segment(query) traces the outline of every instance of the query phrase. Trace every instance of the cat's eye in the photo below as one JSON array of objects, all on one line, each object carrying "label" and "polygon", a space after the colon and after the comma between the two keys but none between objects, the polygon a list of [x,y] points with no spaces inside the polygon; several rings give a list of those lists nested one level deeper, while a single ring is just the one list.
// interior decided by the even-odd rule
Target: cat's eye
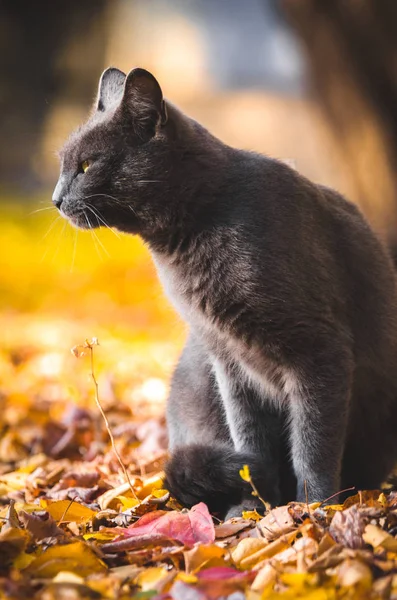
[{"label": "cat's eye", "polygon": [[88,170],[91,164],[89,160],[86,160],[81,163],[81,169],[85,174],[87,170]]}]

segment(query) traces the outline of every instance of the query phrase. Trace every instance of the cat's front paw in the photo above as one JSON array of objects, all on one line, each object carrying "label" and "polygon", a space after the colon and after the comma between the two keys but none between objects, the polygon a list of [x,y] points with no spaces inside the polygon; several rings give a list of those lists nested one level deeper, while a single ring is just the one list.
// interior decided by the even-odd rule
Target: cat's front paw
[{"label": "cat's front paw", "polygon": [[257,499],[253,498],[251,499],[247,499],[236,505],[231,506],[228,510],[225,516],[225,521],[232,518],[237,518],[242,517],[242,513],[248,511],[257,511],[261,515],[263,515],[266,509],[264,505]]}]

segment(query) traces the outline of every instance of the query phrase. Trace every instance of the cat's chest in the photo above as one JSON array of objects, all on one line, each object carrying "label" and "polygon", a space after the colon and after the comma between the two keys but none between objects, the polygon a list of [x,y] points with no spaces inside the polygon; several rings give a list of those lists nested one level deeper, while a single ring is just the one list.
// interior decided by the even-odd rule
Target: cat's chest
[{"label": "cat's chest", "polygon": [[160,281],[167,296],[183,319],[193,326],[207,329],[210,325],[210,320],[204,308],[213,302],[215,293],[215,283],[204,269],[202,265],[195,263],[187,265],[180,264],[171,258],[165,257],[161,254],[153,253],[153,257],[157,270]]},{"label": "cat's chest", "polygon": [[182,317],[204,341],[210,353],[225,364],[232,364],[237,365],[242,378],[259,390],[261,394],[278,402],[282,401],[287,396],[291,394],[296,384],[295,378],[290,370],[282,367],[269,358],[269,353],[266,340],[262,343],[247,344],[241,335],[237,335],[228,322],[216,315],[214,307],[230,301],[229,294],[220,294],[219,290],[224,284],[221,277],[206,276],[199,264],[195,268],[176,265],[169,259],[162,256],[154,255],[154,259],[163,288],[178,312]]}]

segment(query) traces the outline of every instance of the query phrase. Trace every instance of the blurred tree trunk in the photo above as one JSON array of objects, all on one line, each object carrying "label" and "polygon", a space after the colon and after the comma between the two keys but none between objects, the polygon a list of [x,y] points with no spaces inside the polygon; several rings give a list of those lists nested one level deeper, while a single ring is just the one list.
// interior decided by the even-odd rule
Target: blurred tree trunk
[{"label": "blurred tree trunk", "polygon": [[[49,107],[61,88],[66,88],[75,101],[88,102],[91,98],[99,72],[103,65],[106,35],[106,8],[109,0],[0,0],[0,180],[2,184],[21,187],[27,189],[34,189],[36,181],[33,165],[41,137],[43,122]],[[80,60],[71,63],[62,59],[62,54],[80,44]]]},{"label": "blurred tree trunk", "polygon": [[307,52],[311,81],[339,144],[341,152],[350,170],[356,192],[356,199],[380,233],[397,251],[397,0],[279,0],[281,7],[300,38]]}]

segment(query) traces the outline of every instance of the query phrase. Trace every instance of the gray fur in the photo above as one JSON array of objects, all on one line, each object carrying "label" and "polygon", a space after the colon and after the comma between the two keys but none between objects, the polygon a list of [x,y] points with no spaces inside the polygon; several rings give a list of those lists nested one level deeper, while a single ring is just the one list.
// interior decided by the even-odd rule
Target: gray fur
[{"label": "gray fur", "polygon": [[[187,506],[204,499],[213,510],[224,512],[252,504],[249,488],[239,480],[238,470],[246,461],[263,496],[273,503],[290,500],[323,500],[344,487],[376,488],[389,473],[397,458],[397,361],[396,278],[390,258],[356,207],[332,190],[315,185],[284,164],[264,156],[228,147],[163,99],[159,85],[151,74],[136,68],[124,79],[123,88],[107,86],[104,110],[96,110],[86,124],[72,136],[63,149],[61,177],[53,199],[63,214],[79,227],[101,226],[102,220],[126,233],[140,234],[150,248],[166,293],[192,330],[174,377],[167,410],[172,456],[166,472],[170,490]],[[82,174],[81,163],[88,158],[92,162],[88,171]]]}]

